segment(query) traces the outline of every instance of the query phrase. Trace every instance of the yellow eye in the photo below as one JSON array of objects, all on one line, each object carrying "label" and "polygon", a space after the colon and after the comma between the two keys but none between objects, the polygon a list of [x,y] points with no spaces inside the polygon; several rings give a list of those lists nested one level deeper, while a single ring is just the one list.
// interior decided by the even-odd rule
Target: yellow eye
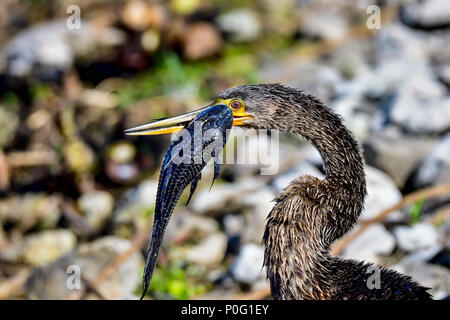
[{"label": "yellow eye", "polygon": [[237,110],[241,108],[243,104],[242,103],[242,102],[238,100],[235,100],[231,102],[230,107],[235,110]]}]

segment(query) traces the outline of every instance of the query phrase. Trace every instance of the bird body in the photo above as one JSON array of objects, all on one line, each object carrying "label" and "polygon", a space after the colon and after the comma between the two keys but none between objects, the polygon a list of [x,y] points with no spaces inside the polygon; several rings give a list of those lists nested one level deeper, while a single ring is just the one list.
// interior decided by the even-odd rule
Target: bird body
[{"label": "bird body", "polygon": [[[330,251],[331,245],[354,227],[363,209],[367,192],[363,161],[359,145],[345,126],[342,119],[317,99],[298,90],[277,84],[263,84],[259,85],[246,85],[227,89],[220,93],[216,102],[228,105],[233,112],[233,124],[256,129],[273,129],[302,136],[309,140],[318,150],[322,158],[326,175],[323,180],[307,175],[299,177],[290,183],[275,200],[275,205],[268,216],[263,241],[265,248],[264,263],[274,299],[336,299],[369,300],[430,299],[427,289],[419,285],[409,277],[377,265],[331,256]],[[373,284],[370,277],[374,275],[378,283]]]}]

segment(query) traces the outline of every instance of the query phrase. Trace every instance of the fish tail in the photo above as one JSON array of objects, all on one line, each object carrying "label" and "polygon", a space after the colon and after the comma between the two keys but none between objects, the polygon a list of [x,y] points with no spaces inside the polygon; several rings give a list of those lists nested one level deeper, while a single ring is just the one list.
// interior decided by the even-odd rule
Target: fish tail
[{"label": "fish tail", "polygon": [[142,300],[146,294],[148,290],[149,286],[156,264],[160,248],[165,231],[169,219],[159,219],[154,221],[155,223],[151,241],[146,260],[142,283],[143,291],[142,295],[140,299]]}]

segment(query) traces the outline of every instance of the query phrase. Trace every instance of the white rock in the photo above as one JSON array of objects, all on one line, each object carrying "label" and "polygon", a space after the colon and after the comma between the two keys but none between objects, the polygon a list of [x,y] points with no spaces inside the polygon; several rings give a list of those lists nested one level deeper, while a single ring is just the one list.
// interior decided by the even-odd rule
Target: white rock
[{"label": "white rock", "polygon": [[[317,96],[324,102],[328,102],[335,93],[335,90],[343,80],[339,72],[332,66],[322,64],[312,60],[304,58],[300,59],[296,56],[280,62],[275,60],[269,61],[262,66],[260,72],[260,78],[262,82],[281,82],[287,85],[304,91]],[[297,76],[301,73],[301,77]]]},{"label": "white rock", "polygon": [[424,186],[436,183],[437,180],[442,180],[444,183],[446,178],[443,174],[444,171],[447,170],[447,175],[450,171],[450,134],[445,135],[431,151],[424,160],[419,169],[414,179],[414,184],[418,187],[424,187]]},{"label": "white rock", "polygon": [[247,195],[243,199],[244,207],[250,207],[251,209],[245,211],[246,228],[243,230],[242,237],[244,242],[248,242],[261,243],[265,228],[266,223],[266,219],[271,210],[274,205],[273,199],[275,198],[275,194],[268,188],[262,188],[252,193]]},{"label": "white rock", "polygon": [[151,180],[147,180],[143,182],[135,189],[128,191],[121,200],[116,210],[115,221],[119,223],[124,223],[130,220],[132,220],[139,216],[144,212],[148,210],[154,210],[156,196],[157,194],[157,188],[158,186],[157,182]]},{"label": "white rock", "polygon": [[400,88],[397,96],[393,103],[390,115],[392,121],[413,132],[438,133],[446,131],[450,128],[450,98],[444,98],[446,91],[445,86],[437,81],[433,81],[429,79],[413,77],[414,84],[406,88]]},{"label": "white rock", "polygon": [[377,263],[377,255],[383,255],[390,254],[395,247],[395,238],[386,230],[382,224],[373,224],[346,246],[343,255],[348,258],[353,258],[359,260],[365,260]]},{"label": "white rock", "polygon": [[[412,60],[418,62],[425,62],[430,49],[426,44],[427,36],[422,32],[416,31],[400,23],[392,23],[386,26],[385,26],[376,33],[374,37],[374,48],[377,48],[376,54],[378,62],[399,60],[400,64],[402,60],[408,63]],[[409,64],[414,70],[415,64]],[[404,77],[410,77],[411,75],[407,73]]]},{"label": "white rock", "polygon": [[187,211],[179,210],[173,217],[168,225],[164,239],[164,243],[170,243],[174,239],[182,239],[190,236],[194,231],[196,235],[202,237],[215,233],[219,231],[219,223],[214,219],[209,217],[193,214]]},{"label": "white rock", "polygon": [[314,37],[318,37],[330,40],[337,41],[346,37],[348,30],[348,24],[345,18],[346,17],[332,8],[327,8],[330,10],[317,10],[313,11],[302,19],[301,31],[308,35]]},{"label": "white rock", "polygon": [[243,231],[245,227],[244,217],[242,215],[234,214],[226,214],[223,220],[223,223],[225,231],[228,236],[232,236],[241,234]]},{"label": "white rock", "polygon": [[[112,263],[117,256],[131,248],[132,243],[128,240],[112,236],[107,236],[93,242],[84,244],[79,247],[74,263],[80,266],[81,270],[86,278],[92,280],[96,278],[101,273],[105,266]],[[138,251],[134,251],[120,266],[111,276],[100,284],[98,288],[103,295],[109,299],[127,299],[134,298],[134,292],[141,281],[140,273],[143,263],[143,259],[142,254]]]},{"label": "white rock", "polygon": [[223,31],[231,33],[233,40],[238,41],[250,41],[258,38],[261,33],[261,24],[256,14],[252,11],[248,9],[237,9],[219,16],[217,22],[219,26]]},{"label": "white rock", "polygon": [[443,27],[450,23],[450,7],[447,0],[429,0],[427,1],[420,1],[411,3],[407,5],[403,8],[403,12],[402,16],[406,23],[424,28]]},{"label": "white rock", "polygon": [[78,205],[81,210],[85,214],[87,222],[94,228],[100,228],[105,222],[111,213],[113,209],[114,203],[114,199],[108,192],[104,191],[93,191],[95,192],[87,193],[83,194],[78,200]]},{"label": "white rock", "polygon": [[450,273],[447,268],[442,266],[425,263],[426,262],[416,261],[404,262],[400,261],[397,265],[392,266],[391,268],[402,273],[404,273],[412,277],[414,281],[416,281],[425,287],[431,288],[430,292],[435,300],[443,299],[447,297],[450,293]]},{"label": "white rock", "polygon": [[[66,299],[78,291],[68,288],[67,284],[74,284],[69,277],[78,268],[84,278],[92,281],[98,277],[106,268],[114,262],[118,255],[130,249],[132,245],[130,241],[116,237],[108,236],[92,242],[81,244],[77,250],[51,264],[35,269],[26,284],[25,291],[30,299],[51,299],[53,300]],[[141,277],[141,272],[144,260],[139,250],[133,252],[120,265],[115,271],[101,282],[97,287],[100,293],[107,299],[136,299],[134,292],[140,283]],[[81,288],[85,288],[85,283],[81,281]],[[72,269],[67,268],[72,265]]]},{"label": "white rock", "polygon": [[227,246],[227,237],[222,233],[216,233],[209,236],[204,239],[197,245],[189,249],[186,253],[186,259],[190,262],[196,264],[207,265],[205,266],[215,265],[219,264],[224,258]]},{"label": "white rock", "polygon": [[231,274],[237,281],[250,284],[260,279],[265,277],[263,266],[264,252],[264,248],[261,246],[253,244],[247,244],[241,247],[239,254],[235,260],[231,269]]},{"label": "white rock", "polygon": [[200,190],[196,196],[192,200],[192,210],[198,213],[223,209],[228,202],[237,201],[241,201],[242,194],[249,194],[255,191],[259,187],[262,185],[258,178],[247,178],[234,184],[225,184],[215,185],[212,189],[207,188]]},{"label": "white rock", "polygon": [[[392,179],[380,170],[366,165],[365,168],[367,180],[367,187],[368,195],[365,202],[365,208],[362,213],[360,219],[365,220],[373,218],[382,211],[392,206],[400,201],[402,197],[401,193],[396,187]],[[386,220],[389,221],[401,221],[405,218],[401,212],[397,211],[389,215]]]},{"label": "white rock", "polygon": [[406,251],[413,251],[426,248],[431,247],[437,244],[438,240],[438,233],[434,226],[430,224],[426,223],[419,223],[411,227],[405,226],[399,226],[394,229],[394,233],[397,239],[398,246],[402,249]]},{"label": "white rock", "polygon": [[58,230],[48,230],[39,232],[39,233],[30,235],[25,238],[22,254],[24,261],[33,265],[45,265],[56,260],[74,249],[77,241],[76,237],[70,230],[60,229]]},{"label": "white rock", "polygon": [[360,140],[366,137],[369,133],[371,120],[372,120],[370,115],[356,112],[357,108],[359,108],[364,104],[362,95],[360,92],[355,94],[349,94],[335,100],[333,104],[335,112],[342,116],[345,124],[352,132]]}]

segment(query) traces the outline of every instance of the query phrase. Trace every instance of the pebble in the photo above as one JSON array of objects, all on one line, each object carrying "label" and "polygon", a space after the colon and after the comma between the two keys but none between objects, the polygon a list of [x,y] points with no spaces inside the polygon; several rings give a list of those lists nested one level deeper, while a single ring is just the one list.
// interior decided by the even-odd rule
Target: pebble
[{"label": "pebble", "polygon": [[236,9],[224,14],[219,16],[217,20],[220,29],[230,34],[233,41],[241,42],[246,41],[251,41],[256,39],[260,36],[262,29],[261,25],[257,16],[252,10],[248,9]]},{"label": "pebble", "polygon": [[432,288],[428,292],[433,295],[433,299],[438,300],[443,299],[447,297],[450,290],[450,273],[448,269],[444,267],[436,265],[430,264],[420,261],[416,261],[402,262],[402,261],[397,264],[391,267],[392,269],[411,276],[414,281],[416,281],[425,287]]},{"label": "pebble", "polygon": [[196,60],[204,58],[218,53],[222,45],[222,39],[219,33],[214,26],[208,23],[204,22],[198,22],[188,26],[185,31],[183,42],[183,52],[185,57],[190,60]]},{"label": "pebble", "polygon": [[366,163],[379,169],[388,174],[392,179],[397,187],[402,190],[407,181],[420,164],[423,158],[428,154],[435,144],[435,139],[426,137],[411,137],[407,135],[400,134],[397,130],[385,130],[370,135],[364,142],[364,154],[366,159]]},{"label": "pebble", "polygon": [[266,219],[274,205],[273,201],[276,195],[269,187],[265,187],[245,196],[243,200],[243,205],[248,208],[244,213],[246,224],[245,222],[246,227],[241,234],[244,242],[261,243],[266,225]]},{"label": "pebble", "polygon": [[50,230],[42,231],[36,234],[32,234],[25,237],[21,254],[25,262],[36,266],[45,265],[56,260],[74,249],[76,245],[77,241],[76,237],[71,230],[59,229],[57,230]]},{"label": "pebble", "polygon": [[[34,269],[25,286],[25,292],[30,299],[57,299],[57,300],[69,298],[72,294],[76,294],[80,290],[67,285],[74,284],[74,281],[70,281],[69,277],[76,275],[68,267],[76,268],[85,279],[92,281],[98,277],[105,269],[109,265],[114,262],[118,255],[130,249],[132,245],[130,241],[120,238],[112,236],[107,236],[92,242],[81,244],[75,252],[48,265]],[[144,260],[140,251],[134,251],[118,268],[101,282],[97,287],[98,291],[107,299],[136,299],[135,292],[141,280],[141,272]],[[81,280],[81,289],[86,285]]]},{"label": "pebble", "polygon": [[438,243],[438,235],[437,231],[433,225],[426,223],[420,223],[411,227],[405,226],[399,226],[394,229],[394,233],[396,237],[398,245],[402,250],[409,251],[414,251],[434,246]]},{"label": "pebble", "polygon": [[394,236],[389,233],[382,224],[376,223],[369,227],[356,238],[347,245],[343,253],[343,257],[379,263],[377,255],[387,255],[391,253],[395,247],[396,243]]},{"label": "pebble", "polygon": [[[399,202],[402,198],[401,194],[390,177],[380,170],[374,168],[367,165],[365,167],[366,174],[367,188],[368,195],[365,202],[365,207],[360,217],[361,220],[368,220],[374,218],[377,214]],[[386,221],[395,222],[403,221],[405,217],[400,211],[395,211],[386,218]]]},{"label": "pebble", "polygon": [[212,266],[220,264],[224,258],[227,246],[227,237],[222,233],[216,233],[206,237],[197,245],[189,249],[186,253],[186,260],[191,263],[203,265],[208,266]]},{"label": "pebble", "polygon": [[98,229],[102,227],[112,212],[114,205],[114,198],[107,192],[101,190],[83,194],[78,200],[78,206],[81,210],[85,216],[87,221],[92,228]]},{"label": "pebble", "polygon": [[401,13],[402,20],[409,25],[425,29],[440,28],[448,27],[450,24],[450,9],[446,0],[429,0],[427,1],[408,1],[406,5],[402,9]]},{"label": "pebble", "polygon": [[416,174],[413,179],[413,183],[416,188],[424,187],[430,185],[444,183],[450,181],[450,160],[449,156],[450,152],[450,134],[447,134],[440,139],[440,140],[424,159],[419,168]]},{"label": "pebble", "polygon": [[263,268],[264,250],[262,246],[254,244],[246,244],[241,247],[239,254],[234,261],[231,269],[231,273],[234,279],[241,283],[251,284],[260,279],[262,279],[266,276]]}]

